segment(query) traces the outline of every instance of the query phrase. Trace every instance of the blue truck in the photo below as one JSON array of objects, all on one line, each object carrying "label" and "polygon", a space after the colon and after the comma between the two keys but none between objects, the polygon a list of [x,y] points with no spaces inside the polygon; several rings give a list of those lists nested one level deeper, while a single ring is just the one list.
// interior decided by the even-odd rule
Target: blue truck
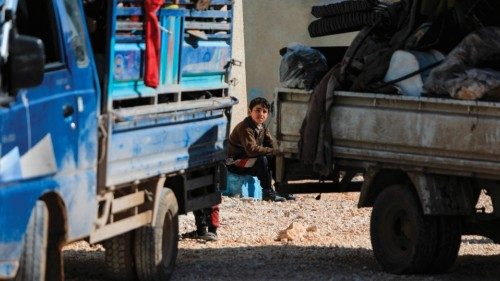
[{"label": "blue truck", "polygon": [[0,55],[1,59],[0,124],[0,280],[64,280],[62,248],[65,244],[80,240],[104,244],[110,277],[122,280],[167,280],[174,267],[178,245],[178,215],[217,204],[221,201],[220,190],[225,184],[224,161],[232,107],[237,101],[229,95],[229,73],[231,68],[232,0],[212,0],[207,10],[196,10],[193,1],[165,1],[155,14],[161,37],[158,71],[159,83],[155,89],[144,84],[146,53],[145,11],[143,0],[0,0]]}]

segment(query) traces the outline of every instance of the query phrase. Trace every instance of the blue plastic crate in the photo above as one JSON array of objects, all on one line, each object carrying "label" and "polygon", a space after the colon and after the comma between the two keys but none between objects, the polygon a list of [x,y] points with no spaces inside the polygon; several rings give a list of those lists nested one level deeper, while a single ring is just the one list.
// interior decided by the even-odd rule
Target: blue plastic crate
[{"label": "blue plastic crate", "polygon": [[244,198],[252,198],[258,200],[262,200],[262,188],[259,181],[256,177],[249,175],[240,175],[228,172],[227,179],[227,184],[226,189],[223,193],[223,195],[228,196],[240,196]]},{"label": "blue plastic crate", "polygon": [[225,80],[226,71],[225,67],[230,60],[231,50],[229,43],[225,40],[215,41],[204,41],[200,40],[194,44],[190,44],[185,41],[182,46],[182,50],[180,70],[181,74],[181,83],[183,87],[223,87],[226,85]]},{"label": "blue plastic crate", "polygon": [[161,37],[161,47],[160,84],[163,85],[179,84],[179,70],[180,54],[182,30],[182,20],[185,13],[185,9],[161,9],[159,14],[160,16],[160,23],[162,28]]},{"label": "blue plastic crate", "polygon": [[126,81],[137,80],[142,79],[143,75],[143,59],[145,47],[144,44],[125,43],[123,44],[116,44],[115,49],[113,63],[113,77],[115,81],[120,82]]},{"label": "blue plastic crate", "polygon": [[[145,41],[142,24],[128,19],[128,17],[135,16],[141,16],[143,11],[140,7],[118,7],[113,10],[114,16],[118,19],[113,26],[112,48],[110,69],[109,92],[112,100],[117,100],[150,97],[154,97],[157,93],[156,89],[145,86],[143,80],[144,76],[145,58]],[[167,89],[169,85],[179,85],[179,73],[180,57],[183,28],[183,20],[186,13],[186,9],[172,8],[172,7],[162,8],[158,13],[158,17],[161,30],[160,60],[159,71],[159,88],[163,89]]]}]

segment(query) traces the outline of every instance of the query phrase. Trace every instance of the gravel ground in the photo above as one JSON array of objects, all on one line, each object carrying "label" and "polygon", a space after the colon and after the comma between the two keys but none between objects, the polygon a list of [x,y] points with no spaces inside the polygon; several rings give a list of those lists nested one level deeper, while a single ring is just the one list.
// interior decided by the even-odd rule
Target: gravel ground
[{"label": "gravel ground", "polygon": [[[486,238],[471,236],[463,237],[459,258],[449,273],[443,275],[427,276],[399,276],[387,274],[381,271],[372,254],[369,233],[370,209],[356,209],[358,193],[345,193],[343,194],[323,194],[320,201],[315,199],[316,195],[299,195],[296,202],[273,203],[224,197],[221,206],[221,226],[219,230],[219,241],[205,243],[190,239],[180,240],[176,268],[171,280],[340,280],[500,280],[500,245],[496,245]],[[90,246],[84,241],[65,246],[64,256],[66,279],[74,281],[87,280],[101,281],[106,280],[104,276],[104,250],[100,245]],[[293,222],[297,223],[294,227],[312,230],[303,232],[303,237],[292,241],[276,240],[280,231],[285,229]],[[194,230],[194,217],[190,215],[180,217],[180,233]]]}]

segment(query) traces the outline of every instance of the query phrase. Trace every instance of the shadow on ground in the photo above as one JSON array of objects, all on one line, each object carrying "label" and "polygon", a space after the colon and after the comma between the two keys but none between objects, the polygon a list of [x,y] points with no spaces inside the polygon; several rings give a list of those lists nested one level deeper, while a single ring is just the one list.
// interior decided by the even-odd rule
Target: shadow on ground
[{"label": "shadow on ground", "polygon": [[[219,280],[223,281],[246,280],[400,280],[500,280],[500,255],[488,256],[460,256],[451,271],[447,274],[430,276],[399,276],[383,273],[380,269],[373,256],[372,251],[367,249],[335,247],[268,246],[270,247],[255,247],[200,249],[179,249],[176,268],[171,280]],[[64,252],[66,280],[75,281],[91,280],[96,281],[108,280],[105,275],[104,251],[89,252],[85,251],[70,250]]]}]

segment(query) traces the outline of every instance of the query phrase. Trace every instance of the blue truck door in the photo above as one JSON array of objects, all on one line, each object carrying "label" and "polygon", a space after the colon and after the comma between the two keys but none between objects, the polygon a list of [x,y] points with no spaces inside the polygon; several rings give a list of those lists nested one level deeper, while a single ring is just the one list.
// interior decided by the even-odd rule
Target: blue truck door
[{"label": "blue truck door", "polygon": [[24,157],[28,162],[37,163],[43,157],[44,165],[26,165],[23,169],[24,178],[49,175],[66,168],[65,166],[76,162],[78,156],[77,144],[78,128],[76,112],[77,103],[71,76],[68,68],[67,57],[63,57],[64,47],[59,29],[60,24],[56,16],[57,10],[52,0],[34,1],[24,1],[20,0],[17,15],[18,16],[17,25],[20,34],[35,36],[42,39],[45,47],[46,63],[43,85],[26,90],[26,99],[29,122],[28,134],[29,140],[29,154]]},{"label": "blue truck door", "polygon": [[97,117],[98,91],[94,65],[89,54],[90,47],[83,24],[82,8],[79,0],[40,0],[34,1],[20,0],[17,13],[17,26],[20,34],[35,36],[42,39],[45,47],[46,63],[43,83],[39,86],[25,90],[27,107],[29,149],[24,156],[23,178],[51,176],[46,182],[51,182],[44,187],[57,191],[66,203],[68,226],[68,239],[74,239],[84,237],[90,233],[92,222],[96,216],[96,201]]}]

